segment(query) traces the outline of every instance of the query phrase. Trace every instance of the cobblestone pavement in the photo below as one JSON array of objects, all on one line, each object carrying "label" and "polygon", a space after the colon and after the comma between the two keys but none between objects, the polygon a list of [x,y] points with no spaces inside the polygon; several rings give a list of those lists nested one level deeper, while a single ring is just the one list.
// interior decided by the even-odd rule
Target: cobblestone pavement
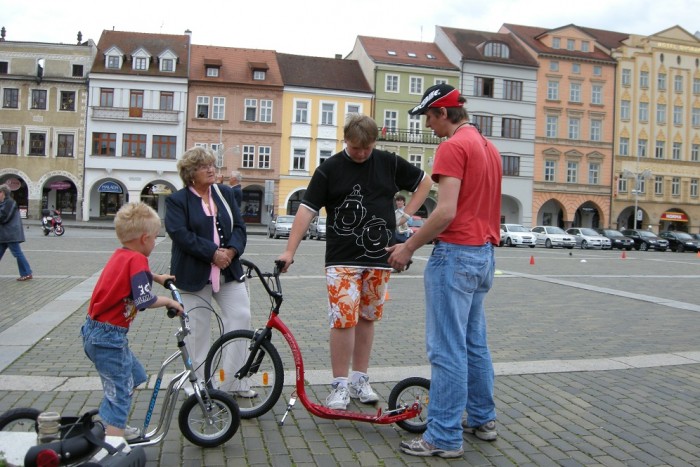
[{"label": "cobblestone pavement", "polygon": [[[499,439],[491,444],[465,434],[463,460],[419,459],[398,452],[398,443],[413,436],[395,426],[377,426],[359,422],[325,420],[310,415],[298,402],[284,426],[277,426],[293,387],[286,385],[281,399],[271,412],[255,420],[242,420],[238,434],[222,447],[201,450],[181,437],[175,419],[163,444],[146,449],[149,465],[324,465],[606,465],[700,465],[700,301],[697,297],[700,256],[690,253],[628,252],[623,260],[619,251],[597,251],[499,248],[497,254],[498,277],[486,303],[489,322],[490,344],[497,372],[496,387]],[[8,252],[0,264],[0,412],[24,405],[73,415],[98,406],[102,395],[95,371],[82,352],[78,330],[87,310],[87,299],[101,267],[118,244],[111,229],[78,228],[68,224],[65,237],[42,237],[39,227],[29,224],[23,248],[35,272],[33,281],[17,283],[17,266]],[[420,248],[409,271],[392,277],[385,316],[377,328],[370,373],[379,396],[385,399],[398,379],[410,375],[430,376],[424,345],[423,269],[431,247]],[[328,366],[325,297],[322,266],[324,242],[308,240],[302,243],[293,267],[283,279],[285,301],[281,313],[302,348],[311,399],[322,401],[327,394]],[[131,346],[151,375],[156,374],[163,359],[174,351],[175,322],[166,319],[163,309],[142,312],[129,333]],[[246,257],[268,271],[286,241],[268,239],[252,227]],[[259,284],[251,283],[254,327],[265,322],[270,303]],[[163,237],[150,259],[155,272],[168,271],[170,241]],[[131,421],[143,421],[151,392],[147,390],[137,390]],[[281,337],[273,340],[288,371],[293,368],[291,357]]]}]

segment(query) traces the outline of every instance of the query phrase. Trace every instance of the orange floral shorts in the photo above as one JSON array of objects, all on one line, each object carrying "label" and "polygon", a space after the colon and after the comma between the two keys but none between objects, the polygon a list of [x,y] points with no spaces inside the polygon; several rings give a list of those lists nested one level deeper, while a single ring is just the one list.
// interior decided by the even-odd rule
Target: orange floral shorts
[{"label": "orange floral shorts", "polygon": [[367,320],[374,321],[381,319],[386,292],[391,274],[390,270],[356,267],[327,267],[326,274],[329,303],[329,319],[331,328],[352,328],[357,324],[360,317]]}]

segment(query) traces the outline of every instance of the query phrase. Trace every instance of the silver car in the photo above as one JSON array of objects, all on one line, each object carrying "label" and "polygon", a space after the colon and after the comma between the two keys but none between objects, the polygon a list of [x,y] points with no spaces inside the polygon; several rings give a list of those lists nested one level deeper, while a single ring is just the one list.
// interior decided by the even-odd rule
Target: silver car
[{"label": "silver car", "polygon": [[530,229],[536,236],[536,244],[545,246],[547,248],[560,247],[569,249],[573,249],[576,245],[576,241],[572,235],[568,234],[561,228],[553,226],[537,226]]},{"label": "silver car", "polygon": [[309,230],[309,238],[313,239],[316,238],[317,240],[326,239],[326,217],[316,217],[310,225]]},{"label": "silver car", "polygon": [[[272,219],[268,225],[267,234],[268,238],[272,238],[289,237],[294,220],[294,216],[288,215],[279,215]],[[303,238],[305,240],[308,236],[308,230]]]},{"label": "silver car", "polygon": [[534,248],[536,238],[535,234],[520,224],[500,224],[501,233],[501,243],[506,246],[513,247],[520,245],[527,246]]},{"label": "silver car", "polygon": [[601,235],[592,228],[571,228],[565,231],[575,237],[576,245],[582,249],[587,249],[591,248],[598,249],[612,249],[612,244],[609,238]]}]

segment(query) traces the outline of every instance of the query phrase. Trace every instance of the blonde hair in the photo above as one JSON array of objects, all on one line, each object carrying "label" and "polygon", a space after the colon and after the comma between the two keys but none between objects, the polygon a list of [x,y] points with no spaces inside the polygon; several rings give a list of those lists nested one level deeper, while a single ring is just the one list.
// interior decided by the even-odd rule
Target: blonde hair
[{"label": "blonde hair", "polygon": [[115,216],[114,223],[117,237],[122,244],[133,240],[144,234],[157,234],[161,227],[161,221],[157,213],[149,206],[142,202],[125,203],[119,210]]},{"label": "blonde hair", "polygon": [[347,143],[366,148],[375,143],[378,137],[378,127],[375,121],[371,118],[365,115],[357,114],[350,114],[348,117],[344,126],[344,138]]},{"label": "blonde hair", "polygon": [[194,176],[197,169],[202,166],[215,164],[216,158],[212,150],[200,147],[193,147],[185,152],[177,164],[177,168],[180,176],[185,186],[193,185]]}]

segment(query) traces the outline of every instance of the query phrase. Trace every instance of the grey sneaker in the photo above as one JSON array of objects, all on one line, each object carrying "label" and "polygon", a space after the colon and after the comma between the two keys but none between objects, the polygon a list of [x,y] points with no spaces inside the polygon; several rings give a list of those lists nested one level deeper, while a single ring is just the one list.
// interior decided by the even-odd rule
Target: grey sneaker
[{"label": "grey sneaker", "polygon": [[377,394],[372,389],[369,383],[369,377],[365,375],[360,377],[358,384],[348,383],[348,390],[350,398],[359,399],[363,403],[370,404],[378,402],[379,398]]},{"label": "grey sneaker", "polygon": [[330,395],[326,399],[326,406],[331,409],[342,410],[346,410],[350,400],[347,387],[337,386],[332,389]]},{"label": "grey sneaker", "polygon": [[466,419],[462,423],[463,431],[466,433],[473,434],[478,438],[485,441],[492,441],[496,439],[498,435],[496,429],[496,424],[495,420],[489,421],[477,427],[468,427]]},{"label": "grey sneaker", "polygon": [[142,436],[141,431],[139,428],[133,427],[126,425],[123,436],[126,441],[132,441],[141,437]]},{"label": "grey sneaker", "polygon": [[462,447],[455,450],[448,450],[440,449],[427,442],[420,437],[407,442],[403,440],[400,444],[400,450],[405,453],[410,455],[423,457],[436,456],[443,458],[450,458],[463,457],[464,451]]}]

